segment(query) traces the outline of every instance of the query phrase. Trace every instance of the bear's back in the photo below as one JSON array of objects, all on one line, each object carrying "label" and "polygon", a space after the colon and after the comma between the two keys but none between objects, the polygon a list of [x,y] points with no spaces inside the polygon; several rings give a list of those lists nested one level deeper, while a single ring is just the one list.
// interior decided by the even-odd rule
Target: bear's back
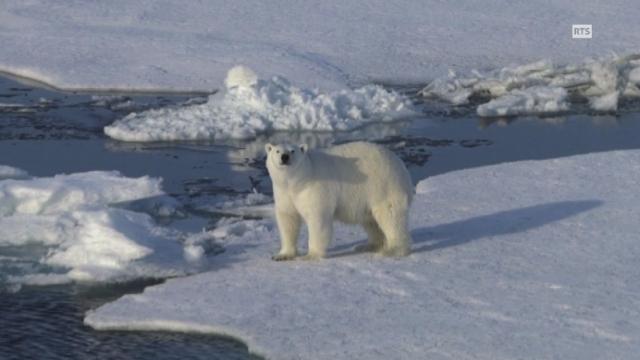
[{"label": "bear's back", "polygon": [[[403,162],[393,153],[380,145],[364,142],[353,142],[335,146],[325,150],[321,150],[315,160],[328,163],[320,167],[325,171],[329,171],[331,175],[337,177],[337,181],[349,174],[348,178],[342,182],[343,190],[352,191],[365,191],[369,199],[383,198],[388,196],[390,192],[402,192],[411,198],[413,194],[413,185],[409,174]],[[328,156],[321,160],[321,153]]]}]

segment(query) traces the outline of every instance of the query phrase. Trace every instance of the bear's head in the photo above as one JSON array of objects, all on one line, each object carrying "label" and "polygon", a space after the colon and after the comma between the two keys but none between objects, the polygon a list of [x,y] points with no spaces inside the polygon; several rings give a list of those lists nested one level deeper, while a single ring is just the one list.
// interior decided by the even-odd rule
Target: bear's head
[{"label": "bear's head", "polygon": [[267,154],[267,167],[271,176],[273,176],[277,173],[281,173],[285,174],[294,172],[299,166],[306,159],[308,147],[306,144],[299,145],[281,144],[265,144],[265,150]]}]

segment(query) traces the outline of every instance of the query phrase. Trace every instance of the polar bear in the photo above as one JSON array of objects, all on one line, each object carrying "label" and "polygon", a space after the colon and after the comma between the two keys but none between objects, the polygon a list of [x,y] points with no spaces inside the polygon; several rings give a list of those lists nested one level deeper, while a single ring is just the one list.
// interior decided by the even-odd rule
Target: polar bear
[{"label": "polar bear", "polygon": [[308,150],[307,145],[271,144],[264,145],[267,155],[266,165],[273,184],[276,219],[281,239],[281,248],[278,254],[273,256],[275,261],[290,260],[297,256],[297,240],[302,220],[307,224],[309,234],[308,253],[304,259],[316,259],[325,257],[327,248],[332,238],[334,219],[349,224],[361,224],[368,234],[368,243],[357,247],[356,251],[374,251],[391,256],[404,256],[409,254],[411,241],[408,229],[408,214],[414,191],[412,181],[406,168],[400,159],[383,147],[365,142],[353,142],[322,150]]}]

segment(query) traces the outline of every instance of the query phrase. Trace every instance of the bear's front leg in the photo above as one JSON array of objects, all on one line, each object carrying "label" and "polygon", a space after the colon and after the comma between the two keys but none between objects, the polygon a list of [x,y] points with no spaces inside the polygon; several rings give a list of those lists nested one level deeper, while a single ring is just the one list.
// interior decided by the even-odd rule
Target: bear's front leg
[{"label": "bear's front leg", "polygon": [[327,214],[319,214],[314,216],[310,216],[306,221],[308,226],[309,234],[308,254],[302,258],[304,260],[317,260],[325,257],[327,248],[331,241],[333,234],[333,218]]},{"label": "bear's front leg", "polygon": [[278,254],[275,255],[271,258],[276,261],[293,260],[297,254],[297,239],[299,234],[301,218],[298,214],[285,212],[276,210],[276,219],[279,231],[281,242],[281,248]]}]

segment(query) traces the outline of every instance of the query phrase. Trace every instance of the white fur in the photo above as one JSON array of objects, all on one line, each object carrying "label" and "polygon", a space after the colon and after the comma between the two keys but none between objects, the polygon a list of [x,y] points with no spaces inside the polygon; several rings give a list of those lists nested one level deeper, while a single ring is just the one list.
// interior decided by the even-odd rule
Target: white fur
[{"label": "white fur", "polygon": [[[411,241],[407,221],[409,209],[413,194],[413,187],[409,174],[401,160],[381,146],[363,142],[355,142],[321,150],[307,151],[306,146],[278,145],[266,145],[268,170],[272,180],[277,221],[281,238],[281,249],[273,260],[292,260],[297,254],[297,239],[302,220],[306,223],[309,231],[309,251],[306,258],[323,258],[333,235],[333,221],[338,220],[345,223],[362,225],[368,234],[369,242],[357,250],[379,251],[386,255],[403,256],[409,254]],[[282,154],[289,154],[289,164],[282,164]]]}]

